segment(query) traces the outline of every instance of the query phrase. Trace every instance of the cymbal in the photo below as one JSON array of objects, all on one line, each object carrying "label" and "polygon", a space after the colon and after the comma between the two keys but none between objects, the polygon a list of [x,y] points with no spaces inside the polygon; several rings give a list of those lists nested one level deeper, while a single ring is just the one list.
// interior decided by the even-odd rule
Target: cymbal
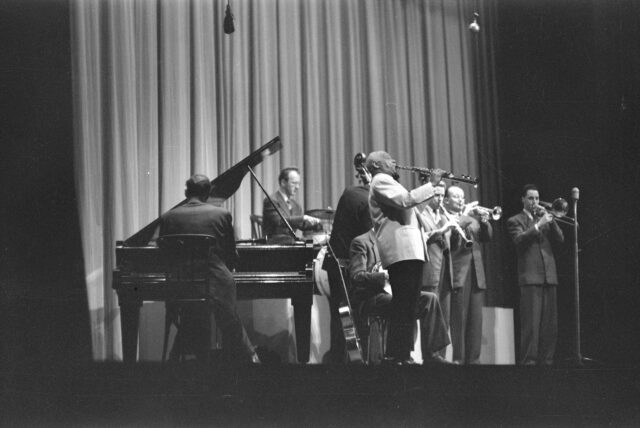
[{"label": "cymbal", "polygon": [[321,219],[333,219],[333,218],[335,211],[330,209],[313,209],[305,211],[305,214],[314,217]]}]

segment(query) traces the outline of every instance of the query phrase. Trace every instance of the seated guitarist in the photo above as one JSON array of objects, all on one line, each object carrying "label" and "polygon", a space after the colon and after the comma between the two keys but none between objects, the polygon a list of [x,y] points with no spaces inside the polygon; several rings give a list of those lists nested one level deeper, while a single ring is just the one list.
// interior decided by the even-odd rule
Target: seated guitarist
[{"label": "seated guitarist", "polygon": [[[390,313],[390,306],[392,299],[392,295],[384,289],[388,281],[388,273],[384,271],[375,271],[380,261],[376,243],[375,233],[371,230],[353,239],[350,246],[350,259],[349,268],[350,288],[349,292],[353,313],[356,320],[356,326],[361,328],[366,317],[376,315],[388,317]],[[436,293],[422,291],[416,309],[416,319],[420,320],[423,363],[448,363],[441,355],[442,352],[450,342],[447,326]]]}]

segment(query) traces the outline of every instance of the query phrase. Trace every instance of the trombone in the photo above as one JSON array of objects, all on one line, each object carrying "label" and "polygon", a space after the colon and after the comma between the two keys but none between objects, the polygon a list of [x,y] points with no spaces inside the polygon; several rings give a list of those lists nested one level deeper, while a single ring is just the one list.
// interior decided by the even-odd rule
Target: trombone
[{"label": "trombone", "polygon": [[568,203],[565,199],[561,198],[557,198],[551,203],[543,201],[539,201],[538,204],[539,208],[536,212],[538,216],[542,216],[545,212],[549,212],[553,216],[556,221],[569,225],[573,226],[576,224],[574,219],[567,216],[568,208]]}]

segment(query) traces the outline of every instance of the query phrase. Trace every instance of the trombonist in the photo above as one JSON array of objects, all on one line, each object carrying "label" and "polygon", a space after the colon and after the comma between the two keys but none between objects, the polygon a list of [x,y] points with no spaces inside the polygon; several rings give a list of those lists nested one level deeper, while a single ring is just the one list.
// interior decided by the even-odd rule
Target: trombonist
[{"label": "trombonist", "polygon": [[453,353],[453,362],[460,364],[478,364],[480,360],[482,332],[482,311],[486,286],[485,274],[481,247],[480,243],[488,242],[492,239],[493,231],[489,219],[489,212],[477,206],[477,202],[465,205],[464,190],[457,186],[450,186],[447,190],[443,202],[446,217],[451,220],[455,220],[459,226],[453,228],[451,235],[451,257],[453,278],[450,284],[441,283],[440,300],[445,316],[449,323]]},{"label": "trombonist", "polygon": [[557,339],[557,295],[556,288],[558,281],[554,256],[551,241],[558,243],[564,242],[564,235],[552,214],[540,206],[539,191],[534,184],[525,185],[521,196],[523,211],[509,218],[507,222],[508,232],[516,248],[517,258],[518,283],[520,292],[520,351],[519,360],[521,365],[552,365]]}]

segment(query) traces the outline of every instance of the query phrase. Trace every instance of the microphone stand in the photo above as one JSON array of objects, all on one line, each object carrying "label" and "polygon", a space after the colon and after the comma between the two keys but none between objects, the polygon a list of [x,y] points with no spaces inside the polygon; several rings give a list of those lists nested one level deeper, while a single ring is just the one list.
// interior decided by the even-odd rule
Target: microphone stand
[{"label": "microphone stand", "polygon": [[576,187],[572,189],[573,209],[573,224],[574,238],[573,242],[574,252],[574,291],[575,313],[574,317],[575,335],[575,354],[573,358],[575,364],[582,366],[586,363],[600,363],[596,360],[585,357],[581,354],[581,335],[580,312],[580,297],[579,274],[579,258],[577,208],[579,197],[579,191]]}]

